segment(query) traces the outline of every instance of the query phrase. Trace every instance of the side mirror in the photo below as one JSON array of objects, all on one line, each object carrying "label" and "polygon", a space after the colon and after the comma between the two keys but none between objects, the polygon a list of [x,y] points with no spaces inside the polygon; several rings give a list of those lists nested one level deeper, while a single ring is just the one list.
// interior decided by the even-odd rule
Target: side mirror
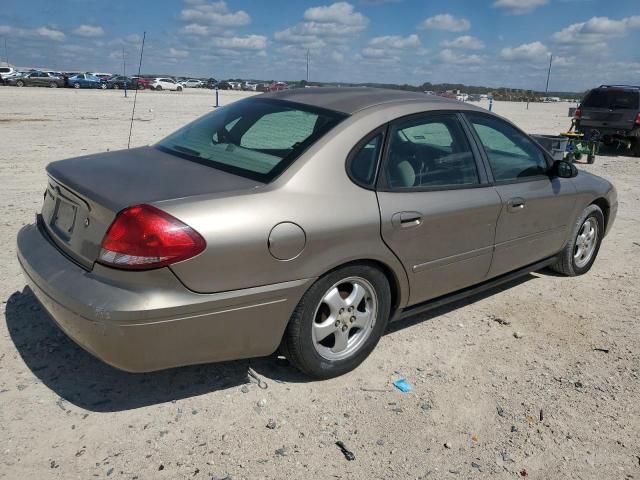
[{"label": "side mirror", "polygon": [[556,177],[563,178],[575,178],[578,174],[578,170],[574,164],[569,162],[565,160],[558,160],[553,163],[551,170],[551,174]]}]

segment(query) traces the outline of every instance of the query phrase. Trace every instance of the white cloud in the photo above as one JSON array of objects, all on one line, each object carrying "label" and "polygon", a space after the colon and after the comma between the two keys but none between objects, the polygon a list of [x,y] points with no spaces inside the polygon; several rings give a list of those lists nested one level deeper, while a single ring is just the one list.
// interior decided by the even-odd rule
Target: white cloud
[{"label": "white cloud", "polygon": [[444,49],[439,53],[437,58],[443,63],[452,64],[463,64],[468,65],[479,64],[485,62],[481,56],[475,54],[471,55],[464,54],[454,51],[450,49]]},{"label": "white cloud", "polygon": [[185,33],[191,35],[198,35],[203,36],[211,34],[210,28],[205,25],[201,25],[194,23],[185,26],[182,30]]},{"label": "white cloud", "polygon": [[386,56],[390,53],[386,50],[381,48],[373,48],[367,47],[362,50],[362,56],[366,58],[382,58]]},{"label": "white cloud", "polygon": [[406,37],[396,36],[396,35],[376,37],[372,38],[369,42],[370,47],[395,49],[418,48],[422,45],[419,38],[416,34],[412,34]]},{"label": "white cloud", "polygon": [[334,23],[343,25],[366,26],[369,20],[360,13],[355,11],[354,6],[346,2],[337,2],[328,6],[324,6],[308,8],[304,13],[304,19],[311,22],[330,23]]},{"label": "white cloud", "polygon": [[74,34],[85,37],[99,37],[104,35],[104,31],[103,27],[99,26],[89,25],[83,24],[76,28],[73,32]]},{"label": "white cloud", "polygon": [[228,49],[251,50],[264,50],[267,45],[267,37],[260,35],[249,35],[242,37],[218,37],[213,39],[214,46],[221,48]]},{"label": "white cloud", "polygon": [[63,41],[65,38],[65,34],[61,31],[47,27],[43,26],[34,30],[34,32],[37,36],[45,38],[50,40],[57,41]]},{"label": "white cloud", "polygon": [[469,30],[471,26],[469,20],[460,17],[456,17],[450,14],[441,14],[425,19],[420,26],[422,29],[441,30],[453,32],[460,32]]},{"label": "white cloud", "polygon": [[594,17],[587,21],[573,24],[560,31],[553,34],[551,38],[556,42],[562,44],[591,44],[603,42],[610,38],[619,37],[626,35],[629,29],[640,28],[640,16],[633,16],[624,18],[620,20],[613,20],[606,17]]},{"label": "white cloud", "polygon": [[328,44],[345,43],[365,30],[369,22],[368,18],[356,11],[352,4],[345,2],[339,2],[326,6],[308,8],[304,13],[304,21],[280,31],[274,32],[274,38],[281,43],[298,45],[308,48],[322,48]]},{"label": "white cloud", "polygon": [[186,50],[182,50],[173,48],[169,48],[168,52],[168,56],[172,58],[178,59],[179,58],[186,58],[189,56],[189,52]]},{"label": "white cloud", "polygon": [[475,37],[467,35],[464,35],[449,41],[443,41],[440,45],[446,48],[460,49],[475,50],[481,50],[485,48],[484,43],[479,39]]},{"label": "white cloud", "polygon": [[245,26],[251,23],[251,17],[244,10],[239,10],[235,12],[231,12],[224,1],[218,1],[209,3],[201,2],[188,2],[189,6],[181,11],[180,16],[182,20],[193,24],[229,28]]},{"label": "white cloud", "polygon": [[550,53],[547,47],[539,41],[523,44],[517,47],[511,47],[503,48],[500,53],[500,57],[505,60],[512,61],[546,61]]},{"label": "white cloud", "polygon": [[550,0],[496,0],[493,4],[494,7],[502,9],[506,11],[510,14],[517,15],[526,14],[531,12],[537,8],[544,5],[548,4]]},{"label": "white cloud", "polygon": [[44,26],[32,29],[19,28],[6,25],[0,25],[0,35],[6,35],[11,34],[20,37],[36,38],[54,41],[63,41],[66,37],[63,32],[55,28]]}]

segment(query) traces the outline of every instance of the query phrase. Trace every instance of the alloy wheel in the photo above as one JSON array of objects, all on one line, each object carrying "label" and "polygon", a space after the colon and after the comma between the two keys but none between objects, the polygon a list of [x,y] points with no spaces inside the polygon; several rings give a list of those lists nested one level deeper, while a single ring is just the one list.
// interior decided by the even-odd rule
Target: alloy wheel
[{"label": "alloy wheel", "polygon": [[324,358],[331,361],[340,360],[351,356],[361,348],[371,333],[376,321],[378,302],[375,290],[370,282],[360,277],[350,277],[336,283],[325,293],[316,309],[312,329],[312,340],[317,353]]},{"label": "alloy wheel", "polygon": [[575,244],[574,251],[574,262],[577,268],[582,268],[588,264],[594,253],[596,248],[598,237],[598,223],[595,217],[590,217],[585,220],[578,233]]}]

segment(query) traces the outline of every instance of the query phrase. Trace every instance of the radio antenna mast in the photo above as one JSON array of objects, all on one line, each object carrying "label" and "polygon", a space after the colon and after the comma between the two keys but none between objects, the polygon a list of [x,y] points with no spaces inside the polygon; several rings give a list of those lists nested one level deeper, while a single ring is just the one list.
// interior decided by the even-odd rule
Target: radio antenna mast
[{"label": "radio antenna mast", "polygon": [[[137,98],[138,88],[136,88],[134,96],[134,100],[130,124],[130,128],[127,149],[131,148],[130,147],[131,137],[135,111],[136,104]],[[146,30],[143,34],[142,44],[141,48],[139,64],[138,75],[138,79],[140,78],[142,59],[143,57],[144,47],[146,36]]]}]

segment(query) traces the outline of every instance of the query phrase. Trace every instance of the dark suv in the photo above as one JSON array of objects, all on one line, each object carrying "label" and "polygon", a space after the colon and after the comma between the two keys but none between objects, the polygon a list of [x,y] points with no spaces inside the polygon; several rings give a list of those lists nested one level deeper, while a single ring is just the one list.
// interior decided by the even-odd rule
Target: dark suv
[{"label": "dark suv", "polygon": [[576,124],[576,130],[584,133],[586,138],[600,139],[607,146],[616,145],[628,149],[636,156],[640,156],[640,86],[614,85],[603,85],[588,92],[575,114]]}]

